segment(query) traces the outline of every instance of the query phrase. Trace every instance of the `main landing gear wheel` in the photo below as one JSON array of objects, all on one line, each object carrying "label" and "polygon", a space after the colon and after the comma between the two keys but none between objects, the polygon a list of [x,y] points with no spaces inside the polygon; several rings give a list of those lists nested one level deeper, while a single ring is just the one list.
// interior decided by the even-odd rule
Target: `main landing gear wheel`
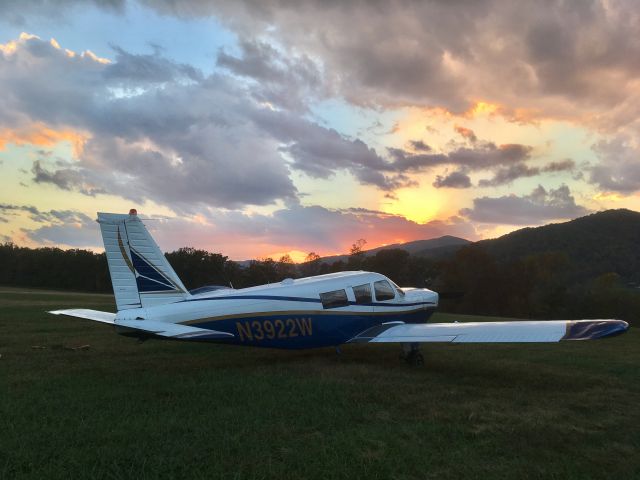
[{"label": "main landing gear wheel", "polygon": [[418,351],[416,349],[415,351],[411,351],[407,357],[405,359],[408,364],[412,366],[423,366],[424,364],[424,358],[422,354]]},{"label": "main landing gear wheel", "polygon": [[401,358],[408,364],[412,366],[420,366],[424,365],[424,359],[423,355],[419,352],[419,343],[402,343],[403,352]]}]

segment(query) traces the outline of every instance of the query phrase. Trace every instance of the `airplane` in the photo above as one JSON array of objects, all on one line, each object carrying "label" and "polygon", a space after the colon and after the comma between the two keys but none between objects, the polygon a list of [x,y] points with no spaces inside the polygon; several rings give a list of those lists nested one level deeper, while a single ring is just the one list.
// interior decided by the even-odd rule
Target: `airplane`
[{"label": "airplane", "polygon": [[306,349],[356,343],[398,343],[402,345],[403,357],[411,365],[421,365],[425,361],[419,349],[421,343],[490,343],[551,342],[604,338],[624,333],[629,327],[626,321],[612,319],[484,322],[427,323],[440,302],[438,293],[425,288],[401,288],[383,274],[361,271],[341,272],[296,279],[288,278],[276,283],[238,289],[221,286],[203,287],[188,291],[152,237],[134,208],[128,214],[98,213],[97,221],[101,230],[118,313],[81,309],[56,310],[48,313],[82,318],[113,325],[117,333],[143,340],[154,338],[288,349]]}]

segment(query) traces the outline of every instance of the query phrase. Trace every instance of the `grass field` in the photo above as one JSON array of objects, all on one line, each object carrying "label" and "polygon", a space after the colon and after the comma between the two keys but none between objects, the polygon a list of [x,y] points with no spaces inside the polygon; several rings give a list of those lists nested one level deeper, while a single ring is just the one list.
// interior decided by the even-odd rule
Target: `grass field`
[{"label": "grass field", "polygon": [[[46,314],[46,310],[68,307],[114,309],[111,296],[0,289],[0,478],[226,478],[419,479],[523,478],[584,479],[593,478],[640,479],[640,331],[632,329],[623,336],[600,341],[537,345],[436,345],[424,347],[425,367],[411,368],[398,360],[399,346],[347,345],[338,356],[333,349],[291,352],[151,340],[142,344],[114,334],[109,326]],[[433,320],[446,321],[452,317],[440,313]],[[68,349],[89,344],[89,349]]]}]

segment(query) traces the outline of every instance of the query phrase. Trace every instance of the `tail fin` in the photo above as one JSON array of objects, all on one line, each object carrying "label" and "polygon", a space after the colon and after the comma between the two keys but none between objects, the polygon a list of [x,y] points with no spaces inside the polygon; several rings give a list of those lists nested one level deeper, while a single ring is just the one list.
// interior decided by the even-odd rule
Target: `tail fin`
[{"label": "tail fin", "polygon": [[119,310],[143,307],[176,302],[190,296],[187,290],[139,218],[135,210],[131,210],[129,214],[98,213],[98,221],[100,225],[118,311]]}]

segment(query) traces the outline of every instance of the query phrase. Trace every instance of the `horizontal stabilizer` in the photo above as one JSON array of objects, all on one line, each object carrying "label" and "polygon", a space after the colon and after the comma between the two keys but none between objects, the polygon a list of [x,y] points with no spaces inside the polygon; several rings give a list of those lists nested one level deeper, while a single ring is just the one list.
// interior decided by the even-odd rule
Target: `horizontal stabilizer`
[{"label": "horizontal stabilizer", "polygon": [[129,328],[142,332],[168,338],[188,340],[204,340],[229,339],[235,336],[230,333],[206,329],[179,324],[160,322],[149,320],[120,320],[115,323],[118,326]]},{"label": "horizontal stabilizer", "polygon": [[557,342],[561,340],[587,340],[614,336],[625,332],[628,328],[628,324],[621,320],[555,320],[549,321],[474,322],[456,323],[412,324],[384,324],[368,329],[350,340],[351,343],[412,343],[435,342],[466,343],[532,343]]},{"label": "horizontal stabilizer", "polygon": [[51,311],[49,313],[57,315],[63,315],[92,320],[134,330],[148,334],[169,338],[188,340],[213,340],[233,338],[233,334],[219,331],[199,328],[180,324],[160,322],[149,320],[116,320],[116,314],[114,313],[85,309],[70,309]]},{"label": "horizontal stabilizer", "polygon": [[100,311],[87,309],[69,309],[65,310],[48,311],[50,312],[47,312],[56,315],[63,315],[80,318],[111,324],[115,323],[116,314],[114,313]]}]

